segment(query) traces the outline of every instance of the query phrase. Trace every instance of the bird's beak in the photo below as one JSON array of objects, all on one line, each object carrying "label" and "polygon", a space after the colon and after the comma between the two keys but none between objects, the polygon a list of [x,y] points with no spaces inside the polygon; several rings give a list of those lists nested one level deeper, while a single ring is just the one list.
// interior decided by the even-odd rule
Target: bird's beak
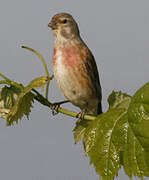
[{"label": "bird's beak", "polygon": [[48,27],[52,28],[52,24],[51,21],[48,25]]},{"label": "bird's beak", "polygon": [[51,21],[48,25],[48,27],[49,27],[53,30],[57,28],[56,23],[52,22]]}]

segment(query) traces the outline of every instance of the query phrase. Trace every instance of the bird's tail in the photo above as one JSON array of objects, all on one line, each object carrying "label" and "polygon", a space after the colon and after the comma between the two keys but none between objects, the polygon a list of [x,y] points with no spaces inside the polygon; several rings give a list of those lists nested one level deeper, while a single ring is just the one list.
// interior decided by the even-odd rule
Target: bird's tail
[{"label": "bird's tail", "polygon": [[101,114],[102,112],[102,106],[101,102],[98,103],[97,114]]}]

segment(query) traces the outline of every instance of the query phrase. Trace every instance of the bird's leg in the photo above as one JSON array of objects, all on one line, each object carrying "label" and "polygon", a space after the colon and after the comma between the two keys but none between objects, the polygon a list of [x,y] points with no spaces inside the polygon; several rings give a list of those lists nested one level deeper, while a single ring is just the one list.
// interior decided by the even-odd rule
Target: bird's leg
[{"label": "bird's leg", "polygon": [[58,114],[58,109],[60,106],[62,104],[70,102],[69,100],[67,100],[63,101],[54,103],[51,105],[52,115],[54,115]]},{"label": "bird's leg", "polygon": [[83,121],[84,117],[87,111],[88,103],[87,101],[86,106],[84,109],[83,108],[81,112],[77,113],[76,118],[78,118],[80,119],[76,122],[79,123],[82,121]]},{"label": "bird's leg", "polygon": [[79,123],[82,121],[83,121],[84,117],[86,113],[86,108],[84,108],[81,112],[77,113],[76,118],[78,118],[80,119],[76,122]]}]

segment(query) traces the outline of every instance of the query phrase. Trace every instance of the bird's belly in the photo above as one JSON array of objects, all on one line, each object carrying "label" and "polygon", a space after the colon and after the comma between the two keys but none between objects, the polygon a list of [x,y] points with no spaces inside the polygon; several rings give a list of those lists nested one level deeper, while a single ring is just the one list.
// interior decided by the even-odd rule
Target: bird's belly
[{"label": "bird's belly", "polygon": [[69,67],[69,68],[61,61],[63,60],[60,60],[56,62],[56,63],[53,67],[53,71],[55,79],[60,89],[66,98],[72,102],[74,104],[78,106],[83,108],[86,105],[87,101],[86,96],[85,89],[83,89],[77,78],[78,78],[78,72],[73,67]]}]

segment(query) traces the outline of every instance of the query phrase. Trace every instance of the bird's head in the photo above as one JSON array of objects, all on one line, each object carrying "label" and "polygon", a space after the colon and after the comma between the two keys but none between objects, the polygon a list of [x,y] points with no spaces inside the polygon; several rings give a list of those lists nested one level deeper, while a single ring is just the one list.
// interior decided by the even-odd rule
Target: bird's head
[{"label": "bird's head", "polygon": [[52,19],[48,25],[52,30],[55,37],[58,38],[63,38],[69,40],[67,39],[72,39],[78,37],[79,37],[79,31],[77,23],[75,21],[71,15],[67,13],[58,13],[60,14],[56,14]]}]

